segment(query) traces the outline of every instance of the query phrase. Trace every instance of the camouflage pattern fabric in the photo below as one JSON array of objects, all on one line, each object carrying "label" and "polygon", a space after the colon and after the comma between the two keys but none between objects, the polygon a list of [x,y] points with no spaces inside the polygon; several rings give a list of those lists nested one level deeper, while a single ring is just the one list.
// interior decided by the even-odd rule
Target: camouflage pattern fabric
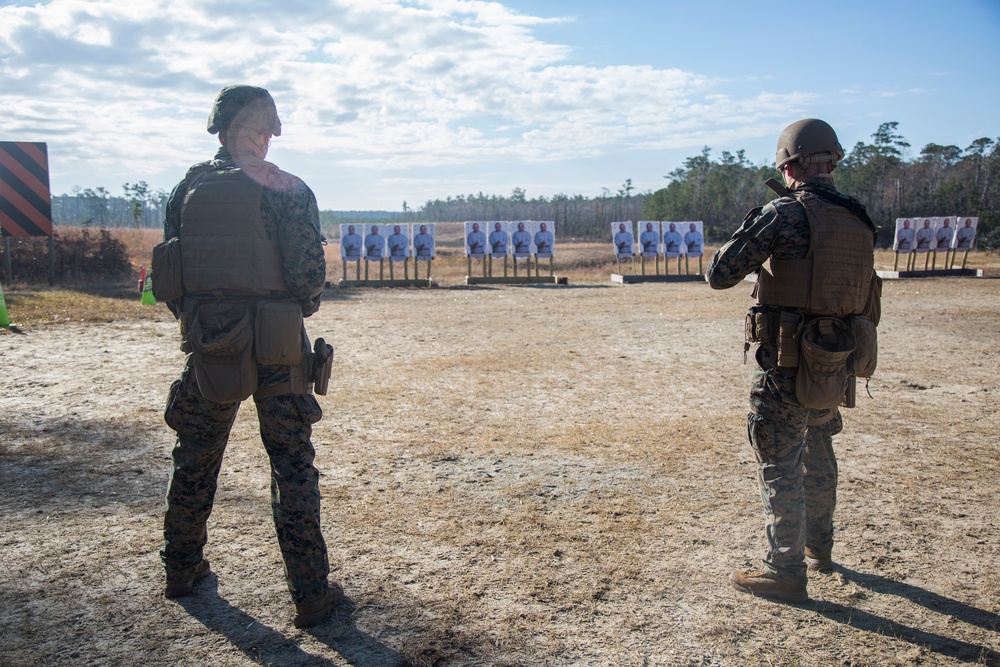
[{"label": "camouflage pattern fabric", "polygon": [[[296,604],[322,595],[326,587],[329,570],[327,551],[320,524],[319,474],[313,463],[315,455],[310,439],[313,424],[319,421],[323,413],[313,395],[284,394],[256,401],[261,436],[271,464],[271,507],[289,589]],[[172,453],[173,467],[167,493],[164,526],[164,544],[160,554],[169,577],[183,578],[201,561],[207,540],[207,521],[212,510],[219,472],[230,431],[240,403],[219,404],[206,400],[199,392],[189,356],[181,377],[171,385],[164,417],[166,422],[179,435]],[[262,387],[288,381],[289,366],[257,366]]]},{"label": "camouflage pattern fabric", "polygon": [[808,546],[817,552],[832,547],[834,530],[833,517],[836,503],[837,463],[831,438],[843,428],[839,410],[834,419],[818,426],[805,426],[804,421],[781,422],[752,413],[748,415],[748,437],[758,462],[758,482],[765,513],[765,532],[768,550],[763,562],[768,569],[779,574],[805,576],[804,547]]},{"label": "camouflage pattern fabric", "polygon": [[[312,427],[323,415],[314,396],[285,393],[256,401],[262,441],[270,460],[272,514],[283,559],[287,585],[296,605],[325,596],[329,566],[320,520],[319,474],[313,463],[315,454],[311,441]],[[173,466],[167,491],[163,545],[160,555],[169,579],[182,580],[200,563],[207,540],[207,521],[212,509],[221,462],[240,403],[219,404],[208,400],[199,391],[189,355],[181,377],[170,386],[164,420],[178,435],[172,454]],[[272,168],[262,191],[261,213],[267,235],[278,240],[283,257],[284,277],[291,297],[298,302],[306,318],[318,309],[326,273],[316,198],[303,181],[290,174]],[[187,178],[173,190],[167,205],[164,232],[165,240],[179,235]],[[259,390],[290,381],[290,367],[257,365]],[[222,146],[213,160],[193,166],[188,175],[200,170],[237,168],[241,158]],[[180,302],[167,303],[176,316],[180,311]]]},{"label": "camouflage pattern fabric", "polygon": [[836,504],[836,495],[838,480],[838,467],[833,445],[832,437],[840,433],[843,427],[842,415],[837,409],[833,419],[819,426],[808,426],[805,435],[803,455],[804,474],[805,524],[805,546],[817,553],[833,547],[834,528],[833,517]]},{"label": "camouflage pattern fabric", "polygon": [[[842,419],[838,409],[823,425],[808,426],[823,420],[825,411],[810,410],[798,404],[795,394],[796,369],[778,368],[775,340],[758,342],[754,357],[756,363],[751,379],[748,437],[758,463],[758,480],[765,511],[765,528],[768,550],[763,562],[766,569],[781,575],[805,577],[804,546],[820,550],[833,545],[833,514],[836,502],[837,466],[831,437],[842,430]],[[809,224],[804,207],[792,197],[784,196],[751,211],[729,241],[715,254],[707,269],[707,280],[714,289],[726,289],[740,284],[745,276],[758,270],[770,256],[795,260],[805,257],[810,245]],[[819,174],[808,181],[808,187],[814,191],[825,189],[842,196],[834,187],[832,176]]]}]

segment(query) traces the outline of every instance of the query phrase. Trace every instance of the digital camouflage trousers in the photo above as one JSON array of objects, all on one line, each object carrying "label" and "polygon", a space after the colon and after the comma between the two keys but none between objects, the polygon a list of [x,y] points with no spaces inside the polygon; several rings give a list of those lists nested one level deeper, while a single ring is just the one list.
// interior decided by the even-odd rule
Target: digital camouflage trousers
[{"label": "digital camouflage trousers", "polygon": [[[319,473],[313,464],[315,453],[310,440],[312,427],[323,415],[313,395],[282,394],[256,401],[261,438],[270,461],[272,515],[283,560],[286,582],[295,603],[310,601],[325,594],[329,569],[327,551],[320,524]],[[199,392],[189,357],[182,374],[170,387],[164,421],[178,434],[172,453],[173,466],[167,490],[163,548],[159,554],[169,576],[182,578],[200,562],[208,539],[207,522],[212,510],[223,456],[240,403],[218,404],[205,399]],[[288,381],[288,368],[279,366],[257,366],[261,387]]]},{"label": "digital camouflage trousers", "polygon": [[779,574],[805,576],[804,547],[819,551],[833,547],[834,525],[833,520],[839,471],[831,437],[842,431],[843,423],[839,410],[825,411],[811,410],[797,405],[794,398],[794,372],[772,367],[768,371],[758,367],[751,383],[751,411],[748,415],[748,438],[757,460],[758,484],[765,512],[766,555],[763,561],[766,568]]}]

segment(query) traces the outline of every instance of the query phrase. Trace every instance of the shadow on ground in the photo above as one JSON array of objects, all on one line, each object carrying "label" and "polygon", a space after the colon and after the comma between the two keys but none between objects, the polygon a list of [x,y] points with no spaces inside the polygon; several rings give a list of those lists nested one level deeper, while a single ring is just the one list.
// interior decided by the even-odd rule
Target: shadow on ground
[{"label": "shadow on ground", "polygon": [[[300,647],[296,640],[262,623],[245,612],[233,606],[218,593],[217,579],[212,575],[199,585],[198,594],[176,600],[186,611],[212,632],[224,638],[256,664],[263,664],[317,666],[338,664],[326,658],[309,654]],[[355,605],[348,597],[335,614],[318,626],[307,631],[312,636],[335,652],[350,665],[377,667],[403,667],[410,664],[403,656],[357,628],[353,621]]]},{"label": "shadow on ground", "polygon": [[[857,629],[903,640],[937,654],[949,657],[963,662],[991,666],[1000,666],[1000,654],[985,647],[919,629],[851,607],[825,601],[816,603],[817,612],[829,619]],[[881,595],[894,595],[961,622],[994,631],[1000,630],[1000,615],[945,597],[922,588],[876,575],[858,572],[839,566],[837,571],[842,573],[846,581]]]}]

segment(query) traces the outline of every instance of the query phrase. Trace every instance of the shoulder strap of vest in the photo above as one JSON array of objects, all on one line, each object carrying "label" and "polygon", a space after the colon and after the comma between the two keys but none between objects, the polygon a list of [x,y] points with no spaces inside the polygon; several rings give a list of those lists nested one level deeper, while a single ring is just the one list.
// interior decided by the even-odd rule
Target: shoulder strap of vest
[{"label": "shoulder strap of vest", "polygon": [[796,190],[802,190],[828,202],[846,209],[853,215],[857,217],[863,222],[872,230],[873,234],[877,235],[877,230],[874,223],[868,214],[865,206],[859,202],[821,188],[814,188],[807,184],[802,184]]},{"label": "shoulder strap of vest", "polygon": [[186,186],[186,194],[188,194],[209,174],[216,170],[211,163],[202,163],[190,169],[185,176]]}]

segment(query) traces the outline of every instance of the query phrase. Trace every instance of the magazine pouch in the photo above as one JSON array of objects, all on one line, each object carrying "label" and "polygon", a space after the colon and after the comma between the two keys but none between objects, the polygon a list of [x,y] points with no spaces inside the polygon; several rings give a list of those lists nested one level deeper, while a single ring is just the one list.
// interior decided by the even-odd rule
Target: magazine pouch
[{"label": "magazine pouch", "polygon": [[828,409],[838,405],[844,396],[849,377],[847,360],[857,347],[855,335],[849,326],[837,317],[821,317],[812,320],[804,325],[800,339],[798,367],[795,384],[797,401],[804,407],[814,409]]},{"label": "magazine pouch", "polygon": [[792,368],[799,366],[799,338],[804,318],[799,312],[792,310],[781,310],[777,335],[777,367]]},{"label": "magazine pouch", "polygon": [[192,350],[196,380],[200,391],[206,399],[219,403],[239,402],[249,397],[256,390],[258,381],[256,362],[253,355],[254,321],[253,312],[250,306],[215,302],[207,302],[198,306],[187,336]]},{"label": "magazine pouch", "polygon": [[178,236],[154,245],[152,252],[152,290],[154,298],[158,301],[165,302],[175,301],[183,297],[185,293],[182,276],[182,269],[180,240]]}]

